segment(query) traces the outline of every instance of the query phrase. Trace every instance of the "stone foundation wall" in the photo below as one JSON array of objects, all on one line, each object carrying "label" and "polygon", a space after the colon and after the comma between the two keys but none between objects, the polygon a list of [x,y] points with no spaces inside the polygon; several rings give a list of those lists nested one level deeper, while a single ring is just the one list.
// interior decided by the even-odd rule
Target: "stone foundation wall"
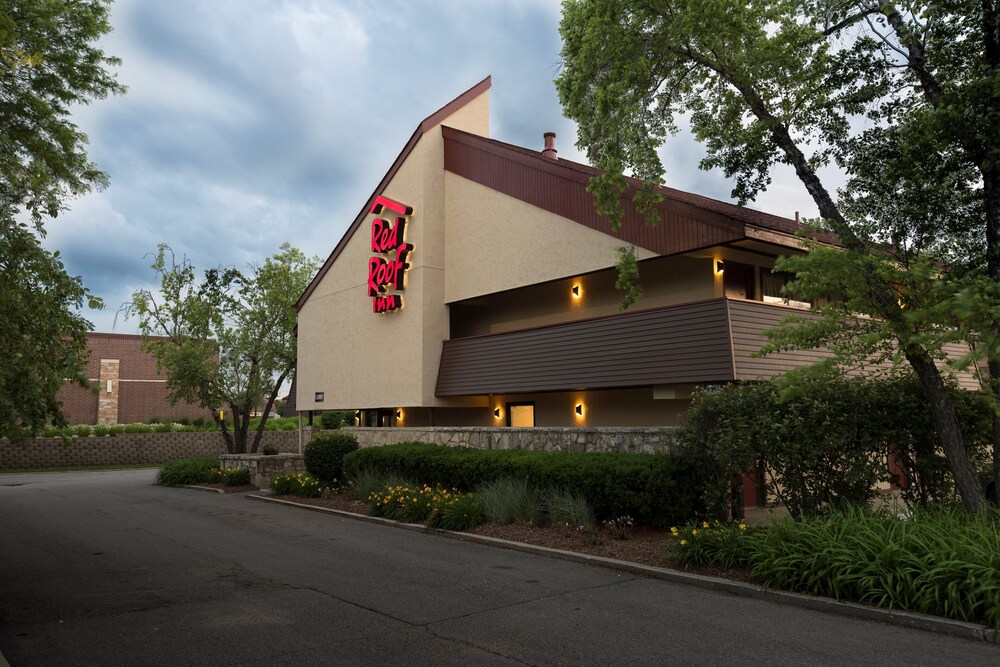
[{"label": "stone foundation wall", "polygon": [[386,428],[352,427],[343,430],[355,433],[361,447],[379,446],[404,442],[418,442],[452,446],[486,449],[520,449],[544,451],[647,453],[665,453],[674,447],[676,428],[666,427],[647,428],[637,427],[570,428],[548,427],[524,428],[468,427],[442,427]]},{"label": "stone foundation wall", "polygon": [[[217,456],[226,453],[223,437],[219,432],[173,432],[169,433],[150,433],[120,434],[113,437],[108,436],[72,437],[67,442],[59,438],[36,438],[16,444],[0,437],[0,469],[145,464],[153,465],[176,459],[198,456]],[[298,431],[269,431],[262,436],[261,446],[271,444],[277,446],[281,452],[298,453]]]},{"label": "stone foundation wall", "polygon": [[220,456],[220,466],[223,470],[232,469],[249,469],[251,473],[251,483],[262,489],[268,488],[271,480],[275,475],[288,473],[297,474],[306,472],[303,457],[297,454],[281,454],[268,456],[257,454],[225,454]]}]

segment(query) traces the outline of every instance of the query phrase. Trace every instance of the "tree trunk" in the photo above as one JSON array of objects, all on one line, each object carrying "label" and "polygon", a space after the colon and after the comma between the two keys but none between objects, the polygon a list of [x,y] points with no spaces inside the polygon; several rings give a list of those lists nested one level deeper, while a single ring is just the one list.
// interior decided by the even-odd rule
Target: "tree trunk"
[{"label": "tree trunk", "polygon": [[235,444],[232,435],[229,433],[224,420],[219,418],[219,410],[216,408],[212,408],[213,419],[220,428],[226,446],[227,452],[231,454],[236,453]]},{"label": "tree trunk", "polygon": [[906,351],[906,357],[920,379],[925,390],[940,441],[955,480],[956,487],[967,509],[972,512],[978,512],[985,508],[987,503],[979,478],[965,448],[962,435],[953,406],[948,396],[948,391],[943,381],[940,371],[926,352],[920,348]]},{"label": "tree trunk", "polygon": [[259,424],[257,428],[251,450],[254,454],[257,452],[265,427],[269,414],[273,406],[282,384],[287,375],[288,371],[284,371],[276,381],[273,387]]}]

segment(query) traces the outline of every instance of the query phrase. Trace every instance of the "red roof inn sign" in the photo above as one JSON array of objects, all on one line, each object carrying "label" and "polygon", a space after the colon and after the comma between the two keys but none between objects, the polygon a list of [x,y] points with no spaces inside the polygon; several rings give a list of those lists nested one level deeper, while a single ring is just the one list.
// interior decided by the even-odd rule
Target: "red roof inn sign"
[{"label": "red roof inn sign", "polygon": [[402,295],[397,293],[387,293],[389,286],[396,292],[405,290],[405,273],[410,268],[406,260],[413,247],[404,241],[406,224],[413,212],[413,208],[381,196],[376,196],[369,213],[380,215],[385,208],[398,214],[393,225],[387,219],[377,218],[372,221],[371,240],[371,251],[376,254],[368,260],[368,295],[372,297],[373,313],[382,313],[397,310],[402,307]]}]

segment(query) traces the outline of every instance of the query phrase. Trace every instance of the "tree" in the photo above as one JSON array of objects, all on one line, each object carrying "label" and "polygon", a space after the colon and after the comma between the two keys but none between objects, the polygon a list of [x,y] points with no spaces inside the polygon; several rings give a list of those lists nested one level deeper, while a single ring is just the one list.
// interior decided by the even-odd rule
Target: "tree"
[{"label": "tree", "polygon": [[[318,258],[309,258],[287,243],[261,265],[250,265],[247,275],[233,268],[208,269],[199,281],[194,267],[185,257],[178,260],[170,247],[161,243],[151,267],[160,280],[159,296],[146,289],[137,290],[123,308],[126,317],[138,317],[145,347],[166,371],[169,400],[198,403],[212,412],[230,453],[256,452],[272,408],[285,380],[293,373],[296,359],[295,316],[294,304],[318,268]],[[247,447],[251,415],[264,405],[252,443]],[[232,419],[232,433],[225,417],[227,411]]]},{"label": "tree", "polygon": [[[36,434],[49,423],[65,425],[56,393],[65,380],[88,386],[84,366],[87,360],[85,332],[93,326],[74,311],[86,304],[93,308],[102,306],[75,278],[67,275],[58,254],[42,249],[43,218],[57,216],[70,198],[106,184],[106,176],[88,160],[85,149],[87,138],[69,119],[71,106],[125,91],[106,68],[119,63],[92,44],[111,30],[108,20],[108,2],[99,0],[1,0],[0,7],[0,194],[0,341],[4,362],[0,375],[0,434],[16,437]],[[31,224],[18,220],[25,214]]]},{"label": "tree", "polygon": [[[996,287],[1000,276],[1000,11],[995,0],[907,3],[905,8],[865,1],[802,0],[738,3],[698,0],[583,0],[565,3],[561,27],[564,68],[556,83],[566,114],[579,123],[579,144],[605,173],[591,184],[602,212],[620,218],[625,169],[647,183],[638,204],[653,202],[664,171],[657,152],[686,113],[695,137],[708,147],[701,168],[719,167],[737,181],[732,195],[744,204],[770,183],[770,170],[775,163],[789,164],[820,210],[822,227],[834,232],[844,248],[831,252],[821,248],[783,264],[799,273],[790,289],[806,294],[843,297],[824,311],[832,318],[778,331],[769,349],[829,344],[850,360],[869,354],[905,359],[922,382],[957,488],[970,511],[982,508],[986,499],[963,443],[963,436],[938,365],[942,345],[960,332],[971,334],[989,360],[994,398],[1000,397],[1000,325]],[[835,198],[821,176],[821,167],[838,168],[848,181]],[[994,415],[994,468],[1000,476],[1000,415]],[[858,311],[876,316],[876,320],[858,320]]]}]

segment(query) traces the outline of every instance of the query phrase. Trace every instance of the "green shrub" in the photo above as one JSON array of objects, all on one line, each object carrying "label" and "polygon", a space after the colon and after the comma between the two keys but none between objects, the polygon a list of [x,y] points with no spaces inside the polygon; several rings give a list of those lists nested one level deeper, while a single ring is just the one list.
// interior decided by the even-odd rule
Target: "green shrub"
[{"label": "green shrub", "polygon": [[586,499],[581,494],[555,489],[549,490],[542,494],[542,507],[550,521],[555,524],[561,524],[577,530],[587,529],[593,526],[595,522],[593,511]]},{"label": "green shrub", "polygon": [[349,426],[353,425],[354,419],[353,413],[348,411],[325,411],[320,416],[320,424],[323,429],[330,430],[338,429],[344,426]]},{"label": "green shrub", "polygon": [[165,463],[158,473],[156,483],[171,485],[188,485],[213,480],[214,472],[219,469],[219,458],[196,457],[194,458],[181,459]]},{"label": "green shrub", "polygon": [[56,437],[60,435],[60,429],[56,427],[50,426],[43,429],[42,433],[43,437]]},{"label": "green shrub", "polygon": [[460,531],[467,530],[486,521],[482,506],[475,494],[469,493],[455,493],[448,502],[440,503],[432,512],[427,523],[429,527],[443,530]]},{"label": "green shrub", "polygon": [[342,432],[322,433],[312,438],[304,450],[304,463],[308,472],[326,483],[332,483],[344,477],[343,458],[348,454],[358,449],[357,439],[353,434]]},{"label": "green shrub", "polygon": [[420,484],[438,484],[471,492],[482,484],[506,478],[523,480],[533,489],[563,489],[586,497],[599,520],[628,514],[641,524],[666,525],[680,523],[704,513],[704,479],[695,459],[672,455],[548,452],[517,450],[484,450],[446,447],[417,443],[365,448],[344,457],[345,474],[353,478],[359,470],[376,470],[412,480]]},{"label": "green shrub", "polygon": [[251,474],[250,470],[247,468],[231,468],[224,471],[223,470],[224,482],[227,486],[240,486],[250,484]]},{"label": "green shrub", "polygon": [[[699,463],[708,482],[706,504],[714,514],[724,514],[733,475],[759,464],[770,484],[768,489],[795,517],[821,513],[840,504],[866,504],[876,495],[876,483],[893,481],[885,463],[893,450],[901,461],[909,484],[902,494],[907,501],[923,505],[952,498],[952,486],[946,461],[940,454],[930,410],[918,380],[910,372],[882,378],[847,378],[837,373],[812,372],[791,373],[777,380],[727,385],[715,394],[696,394],[679,437],[684,455]],[[979,460],[989,438],[990,408],[984,396],[952,388],[952,394],[973,460]]]},{"label": "green shrub", "polygon": [[99,425],[101,424],[93,426],[92,433],[94,436],[101,437],[109,435],[110,431],[109,427],[106,425]]},{"label": "green shrub", "polygon": [[168,433],[174,431],[174,424],[171,422],[165,422],[152,425],[152,432],[157,433]]},{"label": "green shrub", "polygon": [[81,437],[87,437],[93,435],[93,426],[85,424],[81,424],[73,427],[72,431],[74,435]]},{"label": "green shrub", "polygon": [[982,622],[1000,629],[1000,530],[994,518],[986,513],[971,515],[963,511],[920,510],[903,520],[886,511],[873,513],[863,508],[837,517],[821,517],[798,525],[786,520],[751,542],[752,575],[766,585],[807,593],[856,600],[874,605],[934,614],[963,621]]},{"label": "green shrub", "polygon": [[262,449],[262,454],[268,456],[273,456],[279,454],[279,449],[277,446],[268,444],[270,445],[264,445]]},{"label": "green shrub", "polygon": [[755,529],[743,522],[729,523],[701,521],[696,523],[690,523],[680,528],[675,527],[671,529],[672,537],[667,544],[668,554],[685,566],[716,566],[730,568],[749,569],[752,563],[750,559],[750,542],[747,538]]},{"label": "green shrub", "polygon": [[295,495],[305,497],[318,497],[322,491],[322,486],[319,480],[309,475],[300,473],[298,474],[287,473],[274,476],[270,483],[270,488],[275,495]]},{"label": "green shrub", "polygon": [[191,423],[193,427],[200,429],[205,427],[207,423],[205,417],[196,417]]},{"label": "green shrub", "polygon": [[147,422],[148,424],[153,425],[159,424],[161,423],[161,419],[156,416],[152,416]]},{"label": "green shrub", "polygon": [[541,522],[543,511],[542,501],[537,490],[528,484],[527,480],[506,478],[486,482],[477,487],[475,493],[487,521],[503,524],[518,523],[530,523],[536,525]]},{"label": "green shrub", "polygon": [[354,484],[359,497],[363,500],[368,499],[374,492],[383,490],[385,487],[397,485],[386,478],[385,474],[377,470],[371,469],[364,469],[358,471],[350,477]]}]

